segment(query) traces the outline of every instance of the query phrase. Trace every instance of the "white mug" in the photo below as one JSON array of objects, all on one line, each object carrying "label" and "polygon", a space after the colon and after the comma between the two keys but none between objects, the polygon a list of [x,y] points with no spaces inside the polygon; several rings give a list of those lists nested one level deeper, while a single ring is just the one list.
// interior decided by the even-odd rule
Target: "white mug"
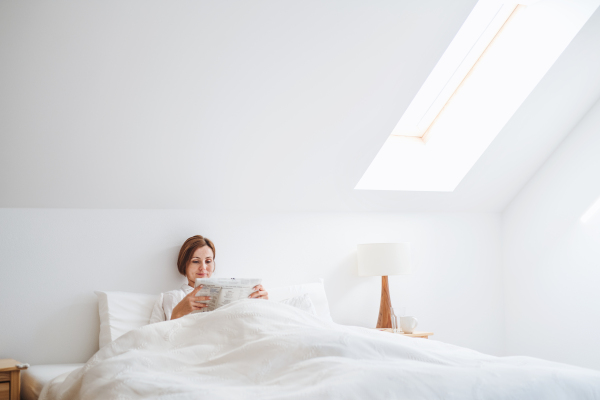
[{"label": "white mug", "polygon": [[418,323],[418,321],[415,317],[411,316],[403,316],[405,317],[400,317],[400,326],[403,332],[409,334],[413,333]]}]

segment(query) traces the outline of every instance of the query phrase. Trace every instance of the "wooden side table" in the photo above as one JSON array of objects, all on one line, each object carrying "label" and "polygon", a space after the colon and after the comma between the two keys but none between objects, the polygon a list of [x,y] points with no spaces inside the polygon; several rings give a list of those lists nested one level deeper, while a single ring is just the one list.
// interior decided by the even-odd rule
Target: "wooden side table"
[{"label": "wooden side table", "polygon": [[[408,337],[423,338],[428,339],[428,337],[433,335],[435,333],[431,332],[413,332],[412,334],[408,334],[400,331],[395,334],[400,334]],[[392,333],[392,329],[390,328],[376,328],[377,330],[385,332],[389,332]]]},{"label": "wooden side table", "polygon": [[13,359],[0,359],[0,400],[20,400],[20,369],[15,366],[20,363]]}]

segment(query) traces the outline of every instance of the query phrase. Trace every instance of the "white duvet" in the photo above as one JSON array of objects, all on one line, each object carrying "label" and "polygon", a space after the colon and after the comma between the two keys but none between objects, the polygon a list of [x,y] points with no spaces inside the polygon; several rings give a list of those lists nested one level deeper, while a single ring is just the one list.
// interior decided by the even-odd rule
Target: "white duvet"
[{"label": "white duvet", "polygon": [[44,388],[39,399],[228,399],[473,399],[600,399],[600,372],[524,357],[499,358],[431,340],[415,339],[369,329],[344,326],[323,320],[290,306],[270,301],[244,300],[221,308],[213,312],[190,315],[180,319],[153,324],[130,332],[100,350],[81,368],[64,377],[57,377]]}]

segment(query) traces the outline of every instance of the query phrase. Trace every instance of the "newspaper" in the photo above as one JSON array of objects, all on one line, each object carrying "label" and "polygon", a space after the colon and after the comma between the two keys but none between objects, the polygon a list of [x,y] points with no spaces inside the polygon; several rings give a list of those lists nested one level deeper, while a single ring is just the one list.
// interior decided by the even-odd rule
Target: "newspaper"
[{"label": "newspaper", "polygon": [[210,296],[212,299],[203,302],[209,305],[201,310],[192,311],[194,313],[212,311],[222,306],[237,300],[246,298],[256,290],[252,289],[257,285],[261,284],[262,279],[236,278],[197,278],[195,282],[195,287],[204,286],[196,294],[196,296]]}]

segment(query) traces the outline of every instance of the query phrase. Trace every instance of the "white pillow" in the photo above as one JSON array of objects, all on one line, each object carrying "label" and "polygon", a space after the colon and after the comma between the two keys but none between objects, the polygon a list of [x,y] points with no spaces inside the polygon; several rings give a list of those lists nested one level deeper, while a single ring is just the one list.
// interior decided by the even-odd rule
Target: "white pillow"
[{"label": "white pillow", "polygon": [[[96,291],[99,301],[100,329],[99,342],[100,348],[114,340],[131,330],[147,325],[151,316],[153,307],[161,295],[153,295],[123,292],[108,292]],[[322,279],[318,282],[275,288],[267,288],[270,300],[279,301],[308,294],[317,316],[331,320],[329,307]]]},{"label": "white pillow", "polygon": [[159,296],[153,295],[123,292],[109,292],[95,291],[99,301],[100,328],[99,345],[101,347],[115,340],[122,335],[134,329],[147,325],[151,315],[154,304]]},{"label": "white pillow", "polygon": [[289,305],[295,307],[308,313],[312,315],[316,315],[315,307],[312,302],[308,293],[287,299],[279,301],[279,303]]},{"label": "white pillow", "polygon": [[279,301],[299,296],[304,294],[308,294],[314,306],[317,316],[330,320],[331,320],[330,311],[322,278],[319,282],[273,288],[267,287],[267,292],[268,290],[270,300]]}]

